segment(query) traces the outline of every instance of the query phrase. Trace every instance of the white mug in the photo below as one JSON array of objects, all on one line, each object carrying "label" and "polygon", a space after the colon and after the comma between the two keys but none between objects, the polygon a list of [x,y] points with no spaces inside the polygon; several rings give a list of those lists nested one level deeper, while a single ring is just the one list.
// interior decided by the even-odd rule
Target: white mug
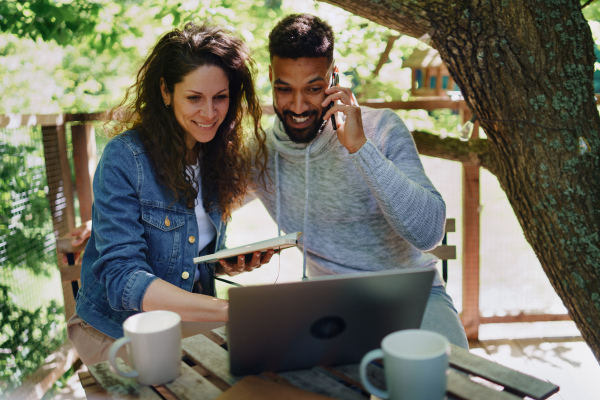
[{"label": "white mug", "polygon": [[[181,318],[176,312],[158,310],[135,314],[126,319],[123,324],[124,336],[113,343],[109,351],[109,362],[113,370],[118,374],[125,377],[135,378],[140,384],[151,385],[158,385],[172,381],[179,375],[182,360],[181,339]],[[120,348],[127,343],[128,353],[133,369],[128,372],[119,368],[116,362],[116,355]]]},{"label": "white mug", "polygon": [[[370,351],[363,358],[360,365],[360,374],[361,380],[366,389],[374,395],[384,399],[401,400],[441,400],[445,398],[449,363],[450,345],[446,337],[431,331],[416,329],[407,329],[389,334],[381,341],[381,348]],[[387,391],[376,388],[368,380],[366,370],[369,363],[373,360],[383,358]]]}]

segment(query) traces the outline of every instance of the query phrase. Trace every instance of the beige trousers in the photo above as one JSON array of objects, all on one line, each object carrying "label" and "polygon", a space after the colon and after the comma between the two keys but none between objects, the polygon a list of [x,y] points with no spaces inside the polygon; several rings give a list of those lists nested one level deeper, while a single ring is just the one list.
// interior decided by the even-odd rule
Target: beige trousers
[{"label": "beige trousers", "polygon": [[[116,340],[104,334],[91,326],[84,321],[76,314],[69,319],[67,326],[67,333],[69,339],[77,351],[83,363],[87,366],[108,360],[108,353],[111,346]],[[116,355],[128,363],[129,359],[126,349],[127,346],[122,346]]]}]

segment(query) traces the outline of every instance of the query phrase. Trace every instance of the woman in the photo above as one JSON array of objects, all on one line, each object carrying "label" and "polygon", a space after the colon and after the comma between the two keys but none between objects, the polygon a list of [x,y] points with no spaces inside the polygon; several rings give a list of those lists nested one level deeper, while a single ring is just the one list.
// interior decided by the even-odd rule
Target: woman
[{"label": "woman", "polygon": [[[82,260],[81,287],[77,296],[76,315],[69,320],[68,335],[86,365],[106,360],[108,350],[114,339],[123,336],[122,323],[128,317],[139,312],[160,309],[178,312],[184,321],[226,321],[228,302],[214,297],[214,273],[234,274],[251,270],[269,261],[272,253],[256,253],[247,264],[241,257],[234,267],[194,264],[192,258],[218,250],[224,246],[226,223],[233,209],[238,206],[250,180],[250,166],[255,162],[263,172],[266,161],[265,136],[259,125],[261,113],[252,78],[253,64],[246,44],[220,28],[187,24],[183,30],[172,30],[160,39],[138,72],[136,81],[118,107],[109,112],[109,119],[120,122],[110,130],[111,139],[105,149],[94,176],[94,198],[91,235]],[[258,149],[253,155],[242,137],[242,122],[250,119],[251,135]]]}]

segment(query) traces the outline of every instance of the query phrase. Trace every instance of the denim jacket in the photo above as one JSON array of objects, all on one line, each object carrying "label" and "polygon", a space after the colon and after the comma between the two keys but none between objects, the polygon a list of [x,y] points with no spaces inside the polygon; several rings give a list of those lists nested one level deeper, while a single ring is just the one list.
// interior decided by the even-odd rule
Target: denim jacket
[{"label": "denim jacket", "polygon": [[[214,296],[214,264],[193,264],[193,258],[199,255],[196,241],[198,229],[194,208],[189,208],[182,199],[175,201],[173,195],[158,181],[155,169],[136,131],[127,131],[108,142],[98,166],[93,181],[94,201],[92,209],[92,233],[83,256],[81,275],[81,286],[76,299],[76,312],[84,321],[100,331],[114,338],[123,336],[122,323],[127,317],[142,311],[142,301],[148,287],[154,280],[159,278],[188,291],[193,291],[195,271],[199,267],[202,293]],[[215,225],[217,233],[216,239],[200,252],[208,254],[224,247],[226,223],[222,222],[220,210],[214,205],[208,212],[210,219]]]}]

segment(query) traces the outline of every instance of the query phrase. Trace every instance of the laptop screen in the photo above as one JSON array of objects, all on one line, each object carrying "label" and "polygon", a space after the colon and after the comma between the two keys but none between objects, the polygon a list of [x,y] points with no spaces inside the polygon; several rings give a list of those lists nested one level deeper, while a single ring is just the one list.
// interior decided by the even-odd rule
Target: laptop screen
[{"label": "laptop screen", "polygon": [[435,272],[433,268],[404,271],[397,270],[346,275],[334,275],[315,278],[307,281],[231,288],[229,292],[229,319],[227,329],[231,374],[236,375],[253,374],[265,371],[280,371],[310,368],[317,365],[337,365],[358,363],[366,352],[379,347],[384,336],[398,330],[420,328]]}]

